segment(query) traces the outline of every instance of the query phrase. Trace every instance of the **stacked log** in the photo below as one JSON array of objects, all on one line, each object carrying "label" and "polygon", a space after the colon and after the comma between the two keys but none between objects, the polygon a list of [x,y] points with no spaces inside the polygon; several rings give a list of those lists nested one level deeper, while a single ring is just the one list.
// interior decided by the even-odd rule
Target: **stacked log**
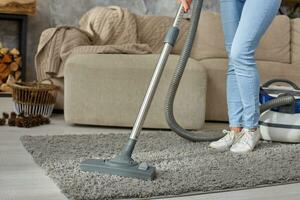
[{"label": "stacked log", "polygon": [[21,69],[22,59],[21,59],[19,50],[15,49],[1,48],[0,51],[0,92],[12,92],[12,90],[9,86],[8,84],[11,83],[20,82],[21,80]]},{"label": "stacked log", "polygon": [[20,14],[32,15],[35,14],[36,10],[36,0],[0,0],[0,11],[1,13]]}]

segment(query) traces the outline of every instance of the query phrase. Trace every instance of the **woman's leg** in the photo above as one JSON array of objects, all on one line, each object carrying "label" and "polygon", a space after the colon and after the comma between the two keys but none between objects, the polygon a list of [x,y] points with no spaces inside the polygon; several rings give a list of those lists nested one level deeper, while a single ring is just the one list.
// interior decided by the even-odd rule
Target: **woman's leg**
[{"label": "woman's leg", "polygon": [[[217,141],[210,143],[209,146],[220,151],[224,151],[227,150],[237,141],[241,134],[239,134],[242,129],[242,117],[243,107],[240,96],[235,74],[234,67],[232,63],[229,58],[227,73],[227,87],[226,91],[227,95],[227,101],[229,120],[230,131],[224,130],[222,131],[226,135]],[[245,0],[220,0],[221,5],[221,9],[222,21],[225,38],[225,46],[229,57],[231,50],[231,48],[240,19],[243,6]]]},{"label": "woman's leg", "polygon": [[[242,119],[243,107],[238,87],[235,72],[234,67],[230,59],[229,60],[227,72],[226,90],[227,98],[227,103],[229,120],[229,124],[230,128],[236,132],[240,132],[242,125]],[[231,49],[234,37],[235,37],[236,31],[238,27],[241,15],[245,0],[220,0],[221,13],[223,28],[225,39],[225,47],[229,58],[231,53]]]},{"label": "woman's leg", "polygon": [[282,0],[245,0],[243,9],[240,20],[232,45],[230,53],[230,59],[234,68],[237,83],[239,92],[243,106],[243,127],[250,129],[257,129],[260,114],[259,107],[259,93],[260,79],[255,60],[255,51],[261,38],[278,12]]}]

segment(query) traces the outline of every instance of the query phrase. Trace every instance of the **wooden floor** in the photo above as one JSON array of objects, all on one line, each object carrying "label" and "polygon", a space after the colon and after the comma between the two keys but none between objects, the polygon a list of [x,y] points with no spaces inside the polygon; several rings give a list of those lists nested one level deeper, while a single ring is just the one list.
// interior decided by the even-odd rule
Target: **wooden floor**
[{"label": "wooden floor", "polygon": [[[0,200],[66,200],[66,198],[55,184],[45,173],[39,166],[35,164],[30,154],[27,153],[20,142],[19,137],[23,135],[50,135],[73,134],[89,134],[102,132],[107,132],[108,133],[114,131],[110,128],[105,128],[81,126],[72,126],[64,124],[63,115],[55,115],[52,119],[52,123],[51,125],[28,129],[21,129],[13,127],[0,127]],[[300,184],[291,184],[286,185],[260,188],[256,189],[217,193],[201,195],[191,194],[188,196],[172,198],[167,198],[174,200],[208,200],[219,200],[223,199],[238,200],[270,200],[282,200],[280,199],[296,200],[300,200]],[[216,126],[220,128],[226,127],[226,124],[207,123],[205,128],[215,128]],[[124,133],[128,133],[129,129],[118,129],[118,132]]]}]

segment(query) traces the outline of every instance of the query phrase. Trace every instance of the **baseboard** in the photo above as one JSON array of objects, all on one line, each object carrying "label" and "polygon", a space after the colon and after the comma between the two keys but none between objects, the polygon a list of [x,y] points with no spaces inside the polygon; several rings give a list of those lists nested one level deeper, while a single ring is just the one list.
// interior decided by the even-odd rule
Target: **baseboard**
[{"label": "baseboard", "polygon": [[12,93],[0,92],[0,98],[3,97],[12,97]]},{"label": "baseboard", "polygon": [[55,114],[64,114],[64,110],[60,109],[54,109],[53,112]]}]

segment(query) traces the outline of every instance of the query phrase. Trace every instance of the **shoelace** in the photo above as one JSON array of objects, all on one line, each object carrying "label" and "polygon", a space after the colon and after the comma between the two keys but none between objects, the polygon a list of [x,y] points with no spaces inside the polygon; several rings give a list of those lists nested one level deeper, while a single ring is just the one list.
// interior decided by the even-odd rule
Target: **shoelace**
[{"label": "shoelace", "polygon": [[232,132],[225,129],[222,131],[225,136],[222,138],[220,139],[223,141],[228,142],[232,139],[231,136]]},{"label": "shoelace", "polygon": [[251,146],[251,144],[249,143],[252,139],[252,138],[255,133],[250,131],[244,131],[246,132],[242,135],[244,136],[240,138],[239,143],[245,144],[246,145]]}]

